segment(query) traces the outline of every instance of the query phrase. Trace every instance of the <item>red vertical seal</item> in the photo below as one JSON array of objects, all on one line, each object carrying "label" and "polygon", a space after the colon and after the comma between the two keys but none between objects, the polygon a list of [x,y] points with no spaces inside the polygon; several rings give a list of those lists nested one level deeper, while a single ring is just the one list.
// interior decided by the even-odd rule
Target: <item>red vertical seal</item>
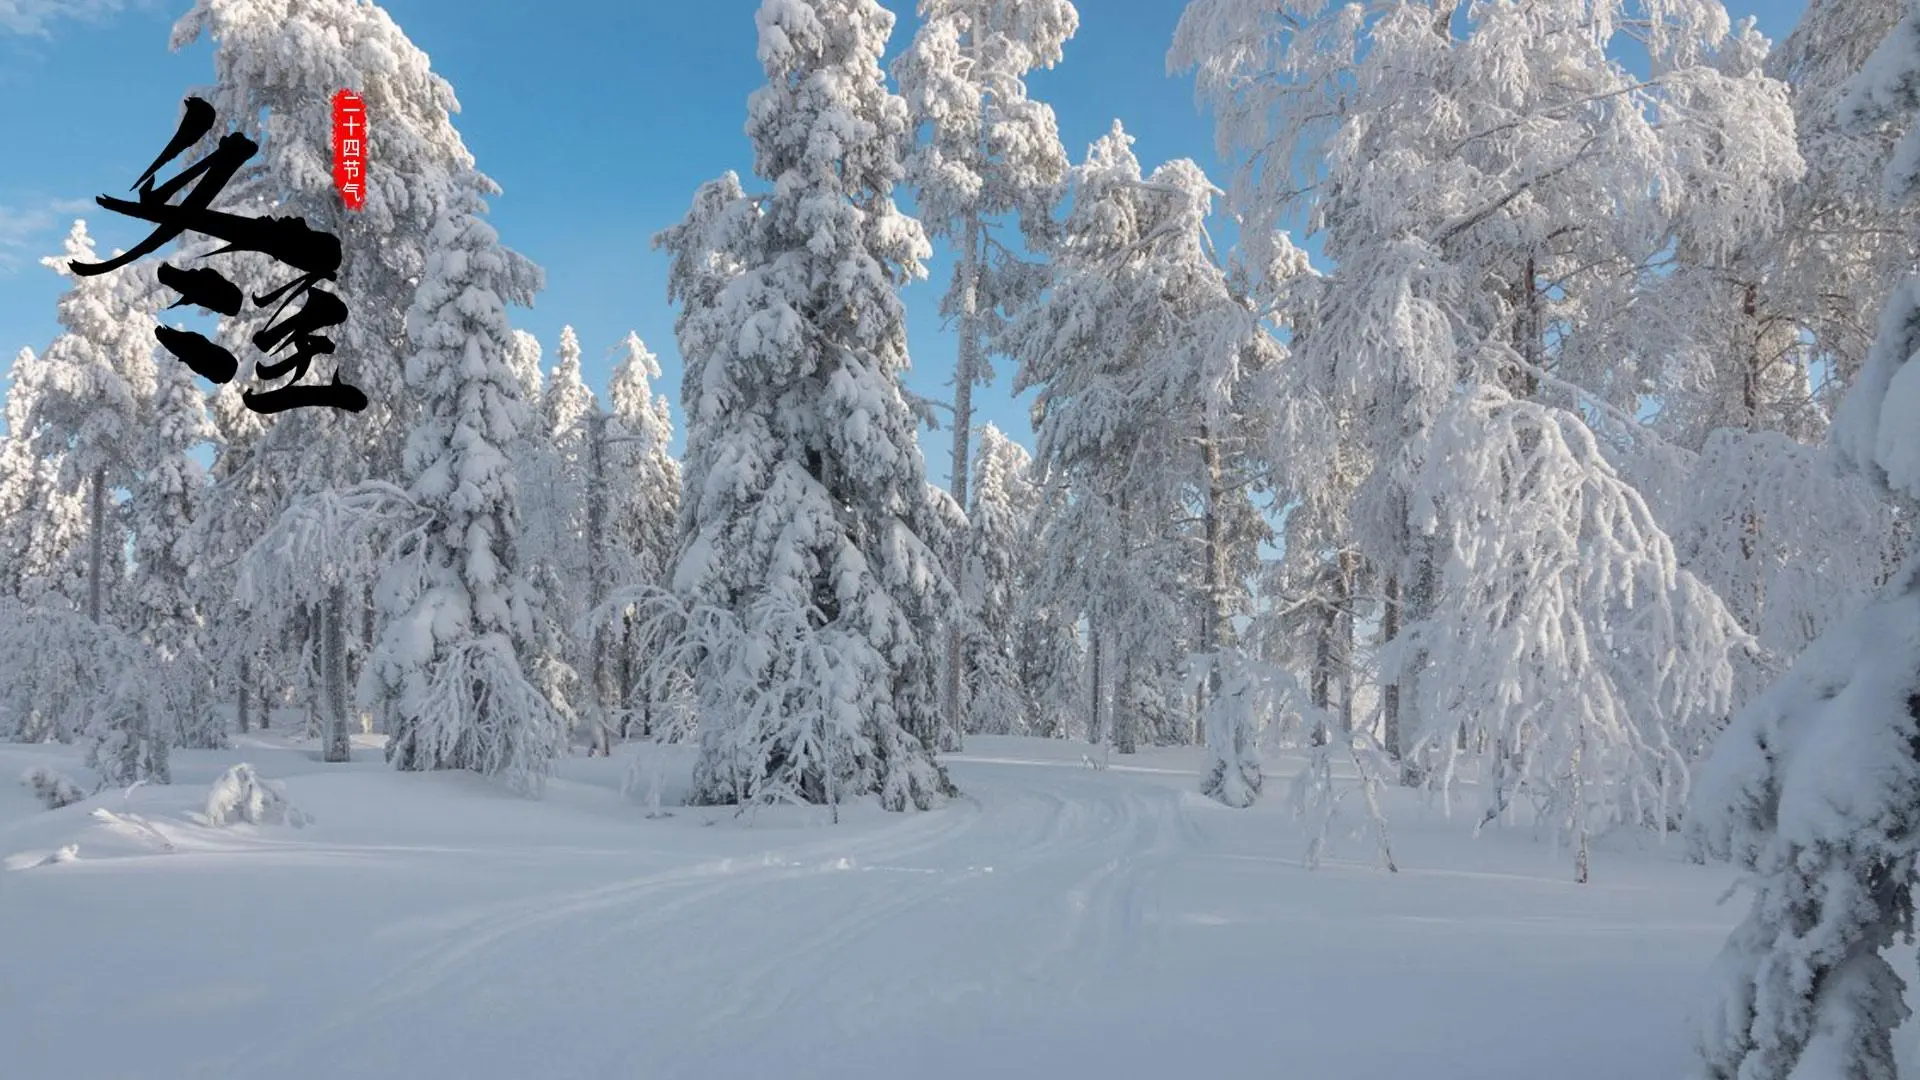
[{"label": "red vertical seal", "polygon": [[347,210],[358,211],[364,208],[367,179],[367,117],[363,99],[355,91],[343,89],[336,93],[332,103],[334,166],[335,183]]}]

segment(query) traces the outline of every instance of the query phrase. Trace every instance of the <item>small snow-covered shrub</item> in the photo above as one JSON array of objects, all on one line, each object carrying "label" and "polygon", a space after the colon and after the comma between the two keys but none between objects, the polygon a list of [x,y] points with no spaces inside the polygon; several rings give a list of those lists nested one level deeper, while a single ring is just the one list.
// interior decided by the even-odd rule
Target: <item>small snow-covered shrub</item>
[{"label": "small snow-covered shrub", "polygon": [[259,777],[250,764],[242,763],[234,766],[213,783],[209,791],[206,807],[206,816],[210,824],[218,826],[242,822],[253,824],[289,824],[299,828],[312,821],[312,817],[292,806],[279,783]]},{"label": "small snow-covered shrub", "polygon": [[36,797],[42,801],[50,811],[82,801],[86,796],[83,790],[69,778],[46,766],[36,766],[23,773],[20,783],[30,788]]}]

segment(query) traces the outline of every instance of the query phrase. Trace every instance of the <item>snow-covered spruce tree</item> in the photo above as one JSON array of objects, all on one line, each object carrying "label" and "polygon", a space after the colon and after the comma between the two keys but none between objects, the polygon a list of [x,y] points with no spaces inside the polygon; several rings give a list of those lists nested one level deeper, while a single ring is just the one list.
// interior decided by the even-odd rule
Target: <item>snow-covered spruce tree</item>
[{"label": "snow-covered spruce tree", "polygon": [[1017,567],[1023,557],[1022,536],[1027,519],[1020,512],[1035,503],[1028,478],[1030,456],[990,423],[981,429],[959,586],[964,635],[960,687],[970,734],[1028,734],[1032,727],[1020,681],[1018,651],[1021,644],[1016,623]]},{"label": "snow-covered spruce tree", "polygon": [[484,195],[499,192],[492,182],[471,171],[457,178],[456,196],[431,233],[431,253],[407,326],[416,350],[407,360],[408,385],[422,407],[405,456],[409,495],[430,520],[403,540],[379,590],[381,638],[363,681],[394,704],[388,759],[402,770],[463,769],[500,776],[521,789],[536,789],[565,745],[569,722],[527,678],[526,667],[541,612],[521,572],[517,541],[519,521],[508,449],[535,417],[507,355],[512,343],[505,304],[530,304],[542,281],[538,267],[502,246],[484,218]]},{"label": "snow-covered spruce tree", "polygon": [[[954,244],[957,268],[942,311],[956,320],[959,337],[954,383],[951,491],[958,503],[967,506],[973,389],[992,380],[991,356],[1007,309],[1018,304],[1022,291],[1007,280],[1026,277],[1011,246],[991,240],[990,229],[1015,213],[1027,224],[1043,224],[1069,164],[1051,108],[1028,97],[1025,78],[1033,70],[1058,64],[1065,44],[1078,29],[1078,14],[1070,0],[920,0],[920,29],[896,68],[915,125],[927,127],[928,137],[907,159],[907,177],[916,194],[918,212],[931,233]],[[963,628],[955,621],[949,627],[943,704],[951,726],[943,737],[951,750],[968,725],[961,700]]]},{"label": "snow-covered spruce tree", "polygon": [[267,425],[263,416],[245,408],[238,381],[219,387],[208,404],[216,445],[210,478],[213,489],[194,522],[192,543],[202,559],[201,574],[192,582],[200,609],[211,616],[203,628],[217,701],[232,701],[235,709],[235,725],[241,733],[271,724],[271,712],[287,685],[285,650],[279,648],[285,613],[243,614],[234,601],[241,557],[272,525],[286,502],[282,480],[262,451]]},{"label": "snow-covered spruce tree", "polygon": [[23,348],[11,367],[4,411],[7,432],[0,438],[0,595],[35,605],[43,603],[78,610],[83,606],[86,587],[87,498],[61,484],[61,455],[46,457],[36,447],[35,417],[44,391],[45,364],[30,348]]},{"label": "snow-covered spruce tree", "polygon": [[[1704,768],[1689,823],[1706,853],[1733,860],[1747,870],[1755,899],[1716,964],[1722,990],[1704,1018],[1698,1074],[1705,1080],[1783,1080],[1810,1076],[1878,1080],[1897,1075],[1892,1033],[1909,1017],[1904,981],[1882,954],[1899,939],[1912,940],[1920,809],[1920,558],[1910,554],[1908,565],[1874,602],[1815,642],[1780,683],[1737,716]],[[1872,348],[1835,422],[1834,440],[1842,459],[1911,512],[1920,492],[1920,348],[1920,278],[1909,277],[1894,287]],[[1885,173],[1887,194],[1911,203],[1920,178],[1920,10],[1909,6],[1839,101],[1841,118],[1853,131],[1902,131]]]},{"label": "snow-covered spruce tree", "polygon": [[[213,46],[214,82],[195,92],[213,105],[222,122],[258,141],[261,152],[222,194],[223,207],[242,213],[295,215],[341,239],[343,257],[334,290],[350,306],[350,319],[329,331],[336,351],[315,364],[308,381],[325,381],[333,372],[368,395],[370,406],[356,415],[329,409],[298,409],[274,415],[258,447],[288,503],[375,477],[397,481],[417,406],[401,369],[409,354],[405,319],[426,265],[429,235],[456,186],[454,178],[474,164],[451,120],[459,106],[451,88],[381,6],[364,0],[198,0],[173,28],[175,49],[205,40]],[[286,619],[267,633],[291,630],[290,645],[320,660],[310,699],[345,710],[354,680],[353,662],[370,637],[369,579],[345,581],[312,604],[263,602],[259,610]],[[363,210],[345,211],[325,155],[331,144],[333,94],[349,86],[364,96],[372,122],[366,138],[371,183]],[[266,294],[288,281],[286,268],[224,254],[213,261],[250,295]],[[349,722],[344,710],[313,727],[339,731]],[[259,313],[250,307],[243,318],[223,320],[223,329],[239,329]],[[232,350],[241,358],[260,355],[242,338]],[[341,648],[320,648],[330,635]]]},{"label": "snow-covered spruce tree", "polygon": [[[636,333],[630,332],[623,340],[609,385],[610,412],[601,418],[595,444],[598,455],[589,474],[599,476],[599,492],[588,500],[594,523],[590,552],[591,580],[595,583],[591,606],[597,609],[618,585],[666,586],[673,559],[681,482],[680,465],[670,454],[673,430],[667,398],[652,392],[652,381],[662,375],[656,358]],[[614,729],[624,737],[633,727],[650,734],[655,703],[650,694],[635,694],[638,665],[629,606],[623,605],[617,622],[598,618],[592,629],[592,684],[612,716]]]},{"label": "snow-covered spruce tree", "polygon": [[512,347],[509,351],[509,362],[520,378],[525,399],[530,402],[543,402],[545,394],[545,374],[543,368],[543,348],[537,337],[524,329],[514,329],[512,337]]},{"label": "snow-covered spruce tree", "polygon": [[1013,648],[1022,700],[1022,714],[1028,718],[1031,734],[1054,738],[1097,737],[1092,698],[1088,695],[1090,635],[1081,634],[1088,560],[1066,548],[1077,526],[1073,519],[1079,510],[1059,477],[1049,482],[1023,448],[1008,441],[1006,451],[1025,462],[1017,478],[1008,469],[1007,491],[1020,527],[1014,546],[1012,601]]},{"label": "snow-covered spruce tree", "polygon": [[[94,660],[110,655],[132,665],[125,654],[139,646],[108,626],[106,589],[124,578],[124,553],[127,537],[123,507],[108,505],[111,487],[136,487],[147,441],[141,427],[156,389],[155,338],[156,282],[144,267],[129,267],[110,274],[81,277],[72,273],[71,264],[99,262],[83,222],[76,221],[67,239],[64,256],[43,260],[45,264],[75,282],[58,304],[63,332],[45,352],[44,391],[33,423],[43,452],[62,457],[64,488],[87,494],[89,535],[87,618],[101,637],[88,646],[72,642],[78,627],[68,624],[62,632],[72,647]],[[91,741],[90,759],[112,783],[168,779],[167,748],[175,732],[164,703],[147,696],[147,688],[124,683],[117,675],[88,695],[85,732]],[[3,632],[16,635],[35,635],[34,624],[18,623]],[[151,674],[149,656],[132,666]]]},{"label": "snow-covered spruce tree", "polygon": [[138,636],[156,651],[156,662],[166,674],[165,690],[173,701],[177,730],[170,735],[178,745],[204,749],[223,745],[224,731],[210,699],[212,691],[205,618],[196,593],[196,580],[204,571],[197,520],[205,511],[209,496],[207,471],[190,454],[218,437],[207,412],[206,398],[190,368],[170,359],[159,369],[157,394],[143,406],[140,474],[127,505],[133,534],[131,598]]},{"label": "snow-covered spruce tree", "polygon": [[887,90],[880,60],[895,17],[872,0],[765,0],[758,13],[760,57],[769,82],[750,97],[747,131],[772,194],[716,208],[709,198],[725,186],[704,188],[686,226],[662,239],[676,254],[675,290],[685,304],[679,338],[687,366],[688,451],[681,549],[673,586],[684,602],[702,735],[693,798],[705,804],[793,799],[823,804],[876,792],[886,809],[927,808],[952,787],[930,752],[941,723],[930,638],[934,614],[952,601],[942,558],[948,540],[930,501],[913,417],[898,380],[908,361],[899,286],[918,274],[929,249],[923,231],[892,202],[911,132],[906,104]]},{"label": "snow-covered spruce tree", "polygon": [[519,486],[524,507],[521,549],[542,602],[543,615],[534,667],[535,681],[557,706],[564,709],[570,697],[577,696],[576,672],[585,668],[586,652],[574,631],[585,613],[590,596],[589,518],[591,445],[599,405],[582,377],[579,341],[571,326],[563,326],[556,352],[556,364],[544,386],[538,419],[523,442],[525,455],[540,464],[535,487]]},{"label": "snow-covered spruce tree", "polygon": [[136,266],[111,274],[82,277],[73,274],[69,264],[100,262],[83,221],[76,221],[67,237],[63,256],[41,260],[45,265],[74,282],[59,302],[58,317],[63,330],[44,354],[44,382],[37,415],[43,451],[63,455],[63,484],[70,490],[84,490],[89,500],[88,617],[98,624],[103,618],[103,589],[121,577],[117,555],[124,547],[124,532],[108,495],[113,486],[130,486],[140,457],[142,408],[156,389],[153,281]]}]

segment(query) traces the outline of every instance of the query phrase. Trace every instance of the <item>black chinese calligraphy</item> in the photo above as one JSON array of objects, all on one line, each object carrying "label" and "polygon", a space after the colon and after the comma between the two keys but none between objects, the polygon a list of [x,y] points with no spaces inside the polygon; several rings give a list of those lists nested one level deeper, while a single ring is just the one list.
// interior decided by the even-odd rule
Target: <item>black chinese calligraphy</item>
[{"label": "black chinese calligraphy", "polygon": [[[272,390],[243,392],[242,399],[253,412],[271,414],[295,408],[328,407],[358,413],[369,403],[358,388],[340,381],[337,371],[328,384],[304,384],[314,357],[334,353],[335,344],[321,332],[344,324],[350,312],[338,297],[320,288],[321,282],[336,281],[343,253],[337,236],[313,229],[300,217],[248,217],[211,209],[214,200],[260,147],[240,132],[223,135],[208,155],[157,186],[157,173],[213,131],[217,113],[205,100],[189,97],[177,133],[133,186],[138,196],[134,201],[101,195],[95,201],[105,209],[154,224],[154,231],[136,247],[103,262],[69,264],[77,276],[109,273],[153,253],[187,232],[226,242],[207,257],[236,252],[257,252],[299,272],[287,285],[251,298],[261,309],[275,304],[271,324],[251,338],[255,347],[270,357],[290,349],[290,355],[255,364],[257,378],[269,382],[291,376],[291,382]],[[161,284],[181,295],[171,307],[194,306],[228,318],[241,314],[243,291],[213,268],[183,269],[164,262],[156,275]],[[239,363],[229,350],[196,332],[161,326],[154,333],[160,344],[197,374],[219,385],[230,382]]]}]

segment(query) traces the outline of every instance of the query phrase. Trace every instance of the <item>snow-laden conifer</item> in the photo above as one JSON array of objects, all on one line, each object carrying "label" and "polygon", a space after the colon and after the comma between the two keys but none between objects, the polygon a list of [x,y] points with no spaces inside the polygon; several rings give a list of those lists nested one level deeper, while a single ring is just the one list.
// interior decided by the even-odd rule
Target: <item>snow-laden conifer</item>
[{"label": "snow-laden conifer", "polygon": [[[294,215],[340,239],[343,261],[331,289],[349,306],[350,318],[328,332],[336,350],[316,361],[307,381],[324,382],[336,371],[371,400],[361,414],[304,408],[276,414],[261,436],[258,460],[271,463],[279,513],[301,498],[346,489],[369,478],[397,481],[417,405],[403,371],[408,346],[406,316],[425,271],[432,230],[473,161],[451,119],[460,108],[452,89],[381,6],[361,0],[197,0],[172,30],[176,50],[201,41],[211,43],[214,81],[194,92],[213,105],[222,123],[257,140],[260,153],[223,193],[220,208],[251,215]],[[345,731],[356,658],[364,660],[371,577],[348,578],[309,604],[288,597],[262,598],[260,632],[277,640],[285,630],[289,645],[315,662],[285,665],[311,668],[309,701],[329,732]],[[362,210],[345,210],[326,156],[333,139],[332,99],[344,87],[362,94],[370,116],[365,148],[371,181]],[[289,268],[243,253],[208,259],[251,296],[267,294],[288,282]],[[246,339],[264,315],[249,305],[241,318],[223,320],[222,339],[244,365],[262,357]]]},{"label": "snow-laden conifer", "polygon": [[[918,212],[932,234],[950,240],[956,251],[956,268],[942,311],[956,320],[959,337],[954,383],[950,485],[955,500],[967,506],[974,389],[993,377],[989,358],[1002,335],[1005,317],[1025,299],[1024,285],[1033,275],[1008,243],[994,240],[989,230],[1009,215],[1018,215],[1025,227],[1044,229],[1068,161],[1051,107],[1029,98],[1025,79],[1032,70],[1055,66],[1078,25],[1078,13],[1068,0],[921,0],[921,26],[896,68],[915,125],[927,128],[927,138],[907,157],[907,178],[915,192]],[[943,703],[953,729],[946,742],[968,727],[963,699],[963,626],[950,622]]]},{"label": "snow-laden conifer", "polygon": [[61,482],[62,452],[47,457],[36,445],[36,415],[44,390],[45,364],[31,348],[23,348],[12,363],[4,410],[7,431],[0,438],[0,594],[32,604],[47,603],[77,609],[84,605],[86,583],[87,499]]},{"label": "snow-laden conifer", "polygon": [[156,651],[156,660],[167,673],[167,689],[174,699],[178,731],[171,736],[182,746],[202,748],[220,747],[225,737],[209,696],[212,691],[205,618],[194,580],[205,571],[196,520],[206,512],[210,501],[207,472],[192,455],[218,436],[207,413],[206,399],[192,370],[168,357],[159,370],[156,395],[143,407],[140,474],[132,489],[127,509],[132,532],[133,573],[129,583],[136,633]]},{"label": "snow-laden conifer", "polygon": [[[657,359],[635,332],[624,337],[609,385],[609,411],[600,417],[591,475],[599,477],[599,490],[588,497],[595,527],[590,547],[590,580],[595,583],[591,605],[597,610],[616,588],[634,586],[665,588],[673,560],[680,492],[680,463],[669,454],[674,431],[666,396],[652,393],[653,381],[661,376]],[[636,691],[640,662],[633,634],[633,609],[624,603],[617,614],[598,613],[592,628],[593,664],[601,666],[591,680],[620,732],[654,730],[655,693]]]},{"label": "snow-laden conifer", "polygon": [[701,743],[694,797],[710,804],[792,799],[823,803],[875,793],[886,808],[929,807],[950,785],[930,754],[940,723],[929,633],[952,594],[941,560],[948,539],[928,496],[915,421],[899,382],[908,361],[899,286],[917,275],[929,250],[925,235],[892,201],[911,131],[906,104],[887,90],[880,60],[895,17],[871,0],[765,0],[757,16],[766,84],[750,97],[747,131],[771,194],[714,204],[727,185],[704,187],[686,224],[661,240],[676,255],[675,292],[684,302],[679,340],[687,365],[688,458],[681,549],[672,585],[682,600],[693,687],[699,696]]},{"label": "snow-laden conifer", "polygon": [[432,251],[407,327],[415,351],[407,358],[408,387],[422,405],[418,423],[409,439],[406,460],[408,494],[427,517],[425,524],[404,537],[380,588],[382,636],[367,673],[374,689],[394,702],[395,727],[386,752],[397,768],[412,770],[456,768],[503,776],[516,787],[536,788],[563,747],[569,723],[528,680],[525,665],[540,612],[521,570],[516,538],[520,523],[508,449],[535,417],[507,355],[512,343],[505,305],[530,303],[542,280],[538,267],[503,247],[484,218],[483,195],[499,189],[471,171],[459,178],[460,193],[432,231]]},{"label": "snow-laden conifer", "polygon": [[1029,477],[1030,459],[1026,452],[991,424],[982,427],[975,463],[972,504],[968,510],[960,591],[964,633],[960,687],[970,734],[1029,734],[1033,726],[1020,678],[1018,650],[1021,645],[1018,622],[1019,566],[1032,555],[1022,542],[1036,500]]},{"label": "snow-laden conifer", "polygon": [[122,548],[125,536],[108,494],[113,487],[130,485],[140,461],[142,408],[156,387],[153,286],[151,276],[132,266],[110,274],[81,277],[72,273],[69,264],[100,262],[83,220],[75,222],[65,242],[63,256],[45,259],[42,263],[73,282],[57,306],[62,332],[43,354],[44,380],[37,415],[43,450],[61,455],[64,485],[71,491],[84,490],[89,501],[89,618],[102,621],[105,588],[119,577],[119,560],[108,557]]}]

